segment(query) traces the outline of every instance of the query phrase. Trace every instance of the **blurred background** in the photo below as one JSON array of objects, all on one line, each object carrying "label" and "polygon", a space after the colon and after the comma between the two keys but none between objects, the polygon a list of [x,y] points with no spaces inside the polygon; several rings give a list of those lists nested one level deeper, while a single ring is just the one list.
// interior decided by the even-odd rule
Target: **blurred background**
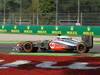
[{"label": "blurred background", "polygon": [[24,24],[33,25],[100,25],[100,0],[0,0],[0,24],[13,24],[26,25]]}]

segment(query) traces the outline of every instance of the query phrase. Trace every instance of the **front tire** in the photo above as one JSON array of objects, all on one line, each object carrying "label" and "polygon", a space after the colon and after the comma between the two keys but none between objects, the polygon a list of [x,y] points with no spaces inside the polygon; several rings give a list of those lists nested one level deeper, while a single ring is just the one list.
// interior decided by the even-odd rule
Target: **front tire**
[{"label": "front tire", "polygon": [[26,52],[32,52],[33,48],[32,46],[32,42],[30,41],[25,41],[23,44],[23,51]]}]

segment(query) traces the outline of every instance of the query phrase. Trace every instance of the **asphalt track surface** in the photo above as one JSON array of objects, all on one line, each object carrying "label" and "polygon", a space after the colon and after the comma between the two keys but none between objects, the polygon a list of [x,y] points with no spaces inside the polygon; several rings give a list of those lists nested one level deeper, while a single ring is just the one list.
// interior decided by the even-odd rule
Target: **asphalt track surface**
[{"label": "asphalt track surface", "polygon": [[[16,46],[16,44],[0,44],[0,52],[12,52],[12,48]],[[88,52],[90,53],[100,53],[100,44],[95,44],[93,48]]]}]

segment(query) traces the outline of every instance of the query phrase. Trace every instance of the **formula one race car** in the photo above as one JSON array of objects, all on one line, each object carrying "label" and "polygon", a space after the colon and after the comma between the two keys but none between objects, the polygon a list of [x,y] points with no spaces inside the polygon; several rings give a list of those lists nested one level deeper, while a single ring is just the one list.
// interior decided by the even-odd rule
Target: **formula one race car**
[{"label": "formula one race car", "polygon": [[80,41],[67,36],[57,36],[55,40],[43,40],[33,41],[29,41],[19,42],[16,47],[13,48],[13,51],[22,52],[39,52],[40,50],[40,52],[55,51],[65,51],[69,52],[67,51],[71,52],[69,51],[80,53],[87,53],[92,47],[93,49],[93,36],[87,35],[83,35],[82,38],[82,40]]}]

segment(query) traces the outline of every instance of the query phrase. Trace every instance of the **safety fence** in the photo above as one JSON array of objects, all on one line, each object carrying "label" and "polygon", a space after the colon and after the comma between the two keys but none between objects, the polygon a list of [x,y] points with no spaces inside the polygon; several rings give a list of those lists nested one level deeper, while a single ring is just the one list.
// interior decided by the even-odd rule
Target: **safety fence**
[{"label": "safety fence", "polygon": [[49,35],[55,35],[59,34],[66,35],[78,36],[86,34],[87,35],[100,36],[100,26],[74,26],[76,25],[71,26],[59,25],[0,25],[0,33],[19,33],[30,34],[34,34]]}]

